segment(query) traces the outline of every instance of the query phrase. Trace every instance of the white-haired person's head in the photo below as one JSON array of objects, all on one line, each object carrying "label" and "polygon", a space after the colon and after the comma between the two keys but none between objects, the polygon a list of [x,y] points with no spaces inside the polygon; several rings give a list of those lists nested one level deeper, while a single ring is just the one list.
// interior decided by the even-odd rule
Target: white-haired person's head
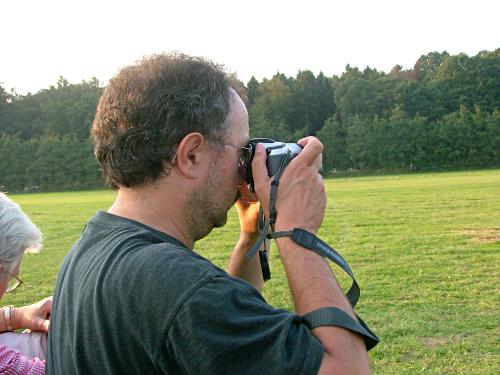
[{"label": "white-haired person's head", "polygon": [[19,265],[24,253],[29,252],[38,252],[41,247],[42,234],[35,224],[34,224],[16,203],[9,199],[5,194],[0,192],[0,262],[2,269],[0,280],[6,277],[5,273],[12,273]]}]

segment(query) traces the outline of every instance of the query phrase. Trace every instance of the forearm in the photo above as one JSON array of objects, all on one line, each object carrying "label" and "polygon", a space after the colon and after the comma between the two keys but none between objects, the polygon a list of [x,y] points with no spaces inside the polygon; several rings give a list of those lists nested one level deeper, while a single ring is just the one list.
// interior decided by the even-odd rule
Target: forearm
[{"label": "forearm", "polygon": [[[344,294],[325,259],[313,252],[301,247],[293,242],[290,238],[285,237],[277,239],[277,245],[281,255],[281,259],[285,268],[296,311],[300,316],[323,307],[336,307],[343,310],[356,319],[350,304]],[[337,366],[346,366],[351,374],[364,373],[369,373],[369,364],[364,341],[359,335],[338,327],[325,326],[312,329],[312,334],[316,336],[323,345],[325,350],[325,362],[330,361],[329,368],[334,368],[340,373],[346,373],[346,367],[342,368]]]},{"label": "forearm", "polygon": [[258,233],[249,234],[249,233],[242,232],[240,238],[233,251],[230,260],[227,271],[231,275],[243,279],[252,284],[257,290],[261,291],[263,287],[264,283],[258,254],[250,258],[246,258],[246,254],[256,241],[258,237]]},{"label": "forearm", "polygon": [[[280,178],[279,187],[275,196],[266,166],[267,152],[261,144],[257,145],[252,163],[252,173],[256,191],[266,213],[278,212],[274,228],[276,232],[288,231],[298,227],[314,234],[322,224],[326,203],[326,193],[322,178],[319,173],[322,163],[322,144],[315,137],[308,137],[297,141],[303,148],[299,155],[290,161]],[[323,307],[336,307],[355,317],[351,307],[327,263],[321,256],[296,244],[288,237],[277,238],[277,243],[286,272],[297,312],[302,315]],[[361,337],[346,329],[330,326],[321,326],[312,330],[312,334],[322,343],[325,352],[319,374],[366,374],[370,372],[365,344]],[[276,207],[269,207],[274,201]]]},{"label": "forearm", "polygon": [[5,307],[0,308],[0,333],[4,332],[13,331],[19,329],[27,327],[20,326],[17,318],[19,317],[19,309],[13,306],[9,307],[5,306]]},{"label": "forearm", "polygon": [[277,245],[280,252],[281,258],[286,271],[295,306],[296,312],[302,315],[322,307],[329,306],[337,307],[345,311],[354,318],[354,313],[350,305],[326,261],[323,257],[294,243],[289,237],[283,237],[276,240]]}]

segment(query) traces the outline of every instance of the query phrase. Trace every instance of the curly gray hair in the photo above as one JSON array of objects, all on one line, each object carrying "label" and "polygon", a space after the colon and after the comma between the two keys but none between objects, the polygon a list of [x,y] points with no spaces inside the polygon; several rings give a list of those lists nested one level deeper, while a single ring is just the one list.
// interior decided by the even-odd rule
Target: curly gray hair
[{"label": "curly gray hair", "polygon": [[42,234],[36,226],[21,209],[18,204],[15,203],[4,194],[0,192],[0,261],[7,272],[11,271],[17,266],[25,252],[38,252],[41,247]]}]

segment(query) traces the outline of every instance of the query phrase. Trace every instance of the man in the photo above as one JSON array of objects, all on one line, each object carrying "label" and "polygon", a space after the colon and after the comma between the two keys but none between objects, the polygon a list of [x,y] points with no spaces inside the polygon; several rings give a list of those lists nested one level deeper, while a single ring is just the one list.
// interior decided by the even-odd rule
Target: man
[{"label": "man", "polygon": [[[258,205],[243,183],[246,144],[249,138],[248,114],[229,77],[219,67],[208,61],[177,54],[152,56],[123,70],[110,82],[100,100],[92,130],[95,152],[108,184],[117,190],[116,200],[108,212],[100,212],[89,221],[80,239],[66,257],[57,282],[49,341],[47,374],[341,374],[369,373],[365,342],[355,333],[336,327],[319,327],[310,331],[299,316],[323,306],[339,307],[354,317],[354,313],[324,259],[285,238],[276,241],[288,278],[297,314],[274,308],[266,303],[259,292],[263,284],[258,256],[248,260],[245,255],[258,237],[256,220]],[[276,231],[300,228],[316,233],[322,222],[326,198],[320,174],[322,145],[317,139],[310,137],[298,142],[305,148],[286,168],[281,178],[276,203],[277,212]],[[232,255],[227,273],[192,251],[196,241],[206,236],[213,228],[225,225],[228,210],[236,202],[242,231]],[[252,165],[257,196],[267,213],[271,182],[267,172],[265,150],[259,144]]]}]

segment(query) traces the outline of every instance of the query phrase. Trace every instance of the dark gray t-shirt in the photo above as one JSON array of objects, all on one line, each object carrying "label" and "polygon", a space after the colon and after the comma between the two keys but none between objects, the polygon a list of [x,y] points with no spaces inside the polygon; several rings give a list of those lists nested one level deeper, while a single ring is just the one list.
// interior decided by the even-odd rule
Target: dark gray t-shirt
[{"label": "dark gray t-shirt", "polygon": [[251,374],[317,374],[323,355],[323,348],[296,314],[270,306],[256,289],[245,281],[233,277],[187,248],[176,239],[137,222],[99,211],[88,223],[80,239],[66,256],[57,281],[52,314],[46,368],[47,374]]}]

